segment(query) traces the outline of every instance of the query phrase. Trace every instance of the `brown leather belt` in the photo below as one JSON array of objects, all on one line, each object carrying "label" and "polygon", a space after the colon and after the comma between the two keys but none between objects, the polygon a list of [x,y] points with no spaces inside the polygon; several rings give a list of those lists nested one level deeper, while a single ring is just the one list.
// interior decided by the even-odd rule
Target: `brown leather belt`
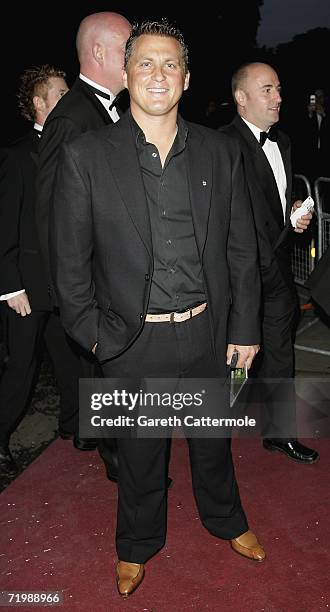
[{"label": "brown leather belt", "polygon": [[199,305],[184,312],[179,312],[181,313],[176,312],[160,314],[147,314],[145,318],[145,322],[154,322],[152,323],[160,322],[164,322],[177,323],[185,321],[192,318],[206,310],[207,306],[206,302]]}]

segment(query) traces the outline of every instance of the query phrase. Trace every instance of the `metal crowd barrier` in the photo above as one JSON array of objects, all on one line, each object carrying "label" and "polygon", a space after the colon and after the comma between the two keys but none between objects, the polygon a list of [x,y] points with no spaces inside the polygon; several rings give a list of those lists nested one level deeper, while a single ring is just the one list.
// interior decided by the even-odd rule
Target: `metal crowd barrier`
[{"label": "metal crowd barrier", "polygon": [[[295,242],[292,257],[292,266],[295,282],[299,285],[304,285],[315,266],[315,262],[321,258],[323,254],[330,244],[330,178],[326,177],[320,177],[315,180],[313,187],[315,207],[314,222],[314,226],[307,230],[308,234],[305,237],[305,244],[299,244],[298,238]],[[305,194],[297,194],[302,199],[308,195],[312,195],[309,181],[305,176],[296,174],[294,177],[294,184],[299,184],[304,186],[305,190]],[[330,356],[330,351],[324,350],[306,345],[294,344],[295,349],[326,356]],[[320,318],[316,317],[308,322],[298,330],[296,336],[300,335],[309,328],[318,322]]]},{"label": "metal crowd barrier", "polygon": [[320,259],[330,244],[330,177],[318,177],[314,183],[314,188],[316,208],[318,219],[318,259]]},{"label": "metal crowd barrier", "polygon": [[[299,285],[303,286],[311,273],[315,266],[315,255],[316,255],[315,240],[316,235],[315,229],[316,221],[315,219],[310,228],[302,234],[294,234],[293,238],[292,261],[292,270],[295,283]],[[309,180],[303,175],[299,174],[295,174],[293,178],[294,182],[294,187],[295,199],[300,199],[304,200],[308,196],[312,196],[312,192]]]}]

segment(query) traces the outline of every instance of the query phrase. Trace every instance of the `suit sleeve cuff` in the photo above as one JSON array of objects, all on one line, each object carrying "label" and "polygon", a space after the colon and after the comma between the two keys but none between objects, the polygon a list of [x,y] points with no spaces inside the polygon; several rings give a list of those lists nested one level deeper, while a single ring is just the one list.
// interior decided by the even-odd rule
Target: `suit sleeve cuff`
[{"label": "suit sleeve cuff", "polygon": [[25,292],[25,289],[21,289],[23,290],[20,290],[6,294],[2,295],[0,295],[0,301],[4,301],[12,298],[15,297],[20,294]]}]

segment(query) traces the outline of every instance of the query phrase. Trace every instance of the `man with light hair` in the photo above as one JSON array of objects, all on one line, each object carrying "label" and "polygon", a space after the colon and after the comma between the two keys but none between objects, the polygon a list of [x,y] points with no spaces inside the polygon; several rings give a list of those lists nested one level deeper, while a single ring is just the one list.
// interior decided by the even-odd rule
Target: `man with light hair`
[{"label": "man with light hair", "polygon": [[[125,44],[132,28],[125,17],[113,12],[100,12],[86,16],[79,25],[76,41],[77,52],[80,65],[80,72],[64,104],[64,98],[56,110],[50,114],[45,125],[39,148],[38,195],[36,216],[41,247],[48,274],[49,288],[55,304],[57,300],[53,294],[49,268],[48,240],[49,214],[52,205],[54,180],[56,172],[58,155],[61,145],[82,133],[118,121],[119,117],[114,101],[116,96],[123,88],[122,72],[124,61]],[[73,439],[74,446],[80,450],[94,450],[96,446],[95,440],[83,440],[78,437],[78,415],[76,410],[73,427],[67,430],[60,430],[61,437],[65,439]],[[89,355],[75,344],[72,349],[80,363],[80,377],[93,377],[95,364],[94,357]],[[114,440],[112,450],[107,445],[107,470],[109,478],[117,480],[116,445]],[[78,376],[76,386],[78,394]]]},{"label": "man with light hair", "polygon": [[1,153],[0,195],[0,301],[3,305],[8,359],[0,384],[0,471],[2,476],[16,476],[20,469],[11,454],[9,447],[11,436],[23,418],[28,404],[37,369],[42,338],[44,339],[53,364],[60,397],[59,420],[60,426],[69,419],[76,399],[71,383],[68,364],[64,365],[68,358],[68,348],[64,332],[61,328],[57,317],[53,315],[47,289],[47,281],[42,261],[35,223],[35,208],[36,196],[35,187],[37,150],[44,123],[48,115],[68,90],[65,72],[49,65],[41,65],[27,68],[21,76],[17,99],[21,115],[34,125],[26,134]]}]

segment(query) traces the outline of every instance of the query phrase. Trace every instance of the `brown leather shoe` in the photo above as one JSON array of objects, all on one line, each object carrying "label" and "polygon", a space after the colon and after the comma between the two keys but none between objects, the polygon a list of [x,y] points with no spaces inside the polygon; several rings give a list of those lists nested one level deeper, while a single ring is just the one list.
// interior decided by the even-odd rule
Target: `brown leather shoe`
[{"label": "brown leather shoe", "polygon": [[261,562],[265,559],[265,551],[258,541],[254,533],[250,529],[237,538],[231,540],[231,545],[234,551],[246,557],[256,561]]},{"label": "brown leather shoe", "polygon": [[122,597],[127,597],[134,592],[134,591],[140,584],[144,576],[144,565],[130,562],[118,561],[117,568],[117,585],[119,593]]}]

